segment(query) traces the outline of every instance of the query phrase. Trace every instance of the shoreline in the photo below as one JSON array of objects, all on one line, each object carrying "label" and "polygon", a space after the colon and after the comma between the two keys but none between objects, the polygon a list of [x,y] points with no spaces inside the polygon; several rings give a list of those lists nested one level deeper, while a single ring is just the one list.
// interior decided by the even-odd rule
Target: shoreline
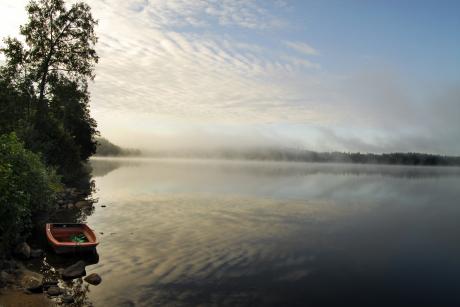
[{"label": "shoreline", "polygon": [[[89,198],[91,194],[91,190],[85,191],[72,187],[66,187],[59,195],[49,210],[45,211],[39,216],[35,216],[35,225],[28,237],[18,244],[5,254],[4,259],[0,258],[0,307],[31,306],[45,307],[52,306],[70,304],[74,303],[73,294],[66,285],[66,281],[61,276],[60,272],[54,272],[51,277],[38,272],[41,268],[42,262],[46,255],[44,250],[48,250],[47,243],[43,242],[44,225],[50,218],[63,213],[73,212],[76,213],[86,209],[93,209],[96,201]],[[59,294],[49,293],[50,287],[56,287],[62,290]]]}]

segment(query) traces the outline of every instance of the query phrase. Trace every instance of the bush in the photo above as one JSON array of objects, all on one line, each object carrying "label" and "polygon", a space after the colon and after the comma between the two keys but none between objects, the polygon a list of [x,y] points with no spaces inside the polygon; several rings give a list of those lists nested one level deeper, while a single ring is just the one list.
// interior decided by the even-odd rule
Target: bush
[{"label": "bush", "polygon": [[54,170],[46,167],[41,160],[40,156],[24,148],[24,144],[19,141],[14,132],[9,134],[0,135],[0,247],[4,250],[13,242],[22,236],[27,235],[32,226],[32,222],[31,217],[39,211],[48,209],[55,199],[56,192],[62,189],[60,179]]}]

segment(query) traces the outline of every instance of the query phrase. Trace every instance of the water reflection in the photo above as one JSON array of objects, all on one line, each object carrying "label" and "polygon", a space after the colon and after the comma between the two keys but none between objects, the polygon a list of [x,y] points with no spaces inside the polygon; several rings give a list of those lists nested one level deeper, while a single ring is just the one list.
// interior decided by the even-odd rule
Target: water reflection
[{"label": "water reflection", "polygon": [[[198,161],[130,159],[97,159],[92,161],[96,188],[94,196],[100,200],[93,211],[69,213],[77,220],[86,220],[100,235],[99,260],[86,268],[88,273],[96,272],[102,276],[104,282],[96,287],[84,285],[80,280],[64,286],[81,298],[81,305],[92,303],[96,306],[150,306],[157,305],[192,306],[460,306],[458,275],[460,271],[460,248],[456,238],[459,231],[460,168],[450,168],[341,165],[293,163]],[[48,254],[43,267],[51,274],[64,265],[61,259]]]},{"label": "water reflection", "polygon": [[360,306],[455,305],[460,302],[456,294],[460,289],[455,279],[460,270],[460,249],[455,238],[459,230],[460,173],[458,168],[445,168],[309,164],[291,163],[154,160],[137,159],[93,160],[93,169],[106,169],[95,174],[99,203],[107,208],[98,207],[87,221],[104,234],[99,249],[102,261],[91,268],[106,280],[88,295],[95,304],[150,306],[155,305],[193,306],[200,305],[225,306],[283,305],[316,306]]}]

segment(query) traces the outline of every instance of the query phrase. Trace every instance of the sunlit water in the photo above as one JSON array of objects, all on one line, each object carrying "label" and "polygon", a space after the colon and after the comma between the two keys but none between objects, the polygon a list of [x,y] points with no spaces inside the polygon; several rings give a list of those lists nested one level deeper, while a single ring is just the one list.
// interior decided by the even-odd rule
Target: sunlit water
[{"label": "sunlit water", "polygon": [[94,159],[92,163],[98,202],[86,221],[100,235],[99,262],[86,268],[88,273],[98,272],[104,280],[98,287],[90,286],[83,295],[96,306],[273,306],[460,306],[460,170],[455,168],[410,167],[259,162],[126,159]]}]

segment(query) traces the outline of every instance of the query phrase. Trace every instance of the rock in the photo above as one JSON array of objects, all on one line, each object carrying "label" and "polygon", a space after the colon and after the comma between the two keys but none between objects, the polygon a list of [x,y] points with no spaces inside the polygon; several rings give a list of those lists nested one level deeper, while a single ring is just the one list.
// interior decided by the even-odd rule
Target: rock
[{"label": "rock", "polygon": [[67,295],[62,296],[62,298],[61,298],[63,303],[67,304],[71,304],[74,303],[74,299],[71,295],[65,294]]},{"label": "rock", "polygon": [[43,285],[42,281],[34,278],[32,278],[28,280],[25,285],[26,290],[31,293],[42,293],[44,288]]},{"label": "rock", "polygon": [[65,206],[69,209],[70,209],[74,208],[74,204],[73,203],[69,203]]},{"label": "rock", "polygon": [[17,277],[16,284],[23,289],[27,289],[29,292],[34,293],[39,293],[43,291],[43,276],[40,274],[29,270],[25,267],[21,265],[20,273]]},{"label": "rock", "polygon": [[61,287],[55,286],[50,286],[47,291],[47,294],[50,296],[57,296],[63,293],[63,289],[59,288]]},{"label": "rock", "polygon": [[47,280],[43,282],[43,289],[46,290],[52,286],[54,286],[58,285],[58,281],[56,280]]},{"label": "rock", "polygon": [[23,259],[29,259],[31,250],[29,246],[26,242],[23,242],[19,244],[15,247],[14,254]]},{"label": "rock", "polygon": [[105,205],[101,205],[101,207],[105,208],[107,206]]},{"label": "rock", "polygon": [[58,284],[58,280],[50,279],[52,280],[45,280],[43,283],[44,286],[49,286],[56,285]]},{"label": "rock", "polygon": [[92,205],[91,202],[90,202],[86,200],[82,200],[77,202],[76,201],[75,207],[79,208],[79,209],[81,208],[88,207]]},{"label": "rock", "polygon": [[72,279],[87,275],[86,274],[85,267],[86,263],[83,261],[81,260],[63,270],[62,275],[63,278],[66,279]]},{"label": "rock", "polygon": [[100,284],[102,280],[100,276],[98,274],[94,273],[93,273],[84,278],[84,280],[88,283],[94,285],[98,285]]},{"label": "rock", "polygon": [[33,258],[38,258],[42,257],[44,253],[43,254],[43,250],[39,249],[32,249],[30,252],[30,257]]}]

